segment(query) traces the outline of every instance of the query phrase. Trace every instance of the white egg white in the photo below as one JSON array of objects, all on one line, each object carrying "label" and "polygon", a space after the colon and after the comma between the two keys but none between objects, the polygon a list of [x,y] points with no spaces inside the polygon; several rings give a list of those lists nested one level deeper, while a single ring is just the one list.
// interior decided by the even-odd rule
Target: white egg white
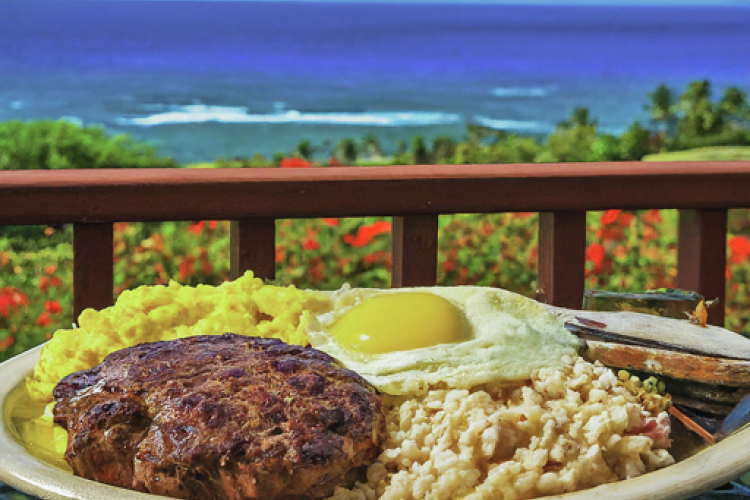
[{"label": "white egg white", "polygon": [[[357,372],[386,394],[414,396],[426,394],[429,389],[436,386],[464,389],[487,383],[526,380],[534,370],[547,367],[558,367],[571,362],[576,357],[580,344],[578,338],[569,333],[558,319],[539,303],[524,296],[501,289],[471,286],[387,289],[354,289],[345,287],[331,295],[334,306],[332,311],[317,315],[308,325],[306,331],[312,346],[325,352],[338,359],[348,368]],[[339,345],[329,329],[339,317],[368,297],[383,294],[397,294],[406,292],[434,293],[454,304],[465,317],[470,339],[462,342],[370,355],[352,352]]]}]

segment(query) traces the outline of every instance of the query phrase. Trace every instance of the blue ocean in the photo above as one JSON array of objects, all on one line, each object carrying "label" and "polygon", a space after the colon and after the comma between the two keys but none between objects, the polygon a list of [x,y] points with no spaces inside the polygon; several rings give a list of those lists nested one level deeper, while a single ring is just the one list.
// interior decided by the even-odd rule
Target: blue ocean
[{"label": "blue ocean", "polygon": [[305,138],[324,150],[343,137],[377,136],[388,152],[399,139],[421,134],[429,138],[444,135],[462,138],[469,123],[525,134],[547,134],[577,106],[588,106],[602,130],[619,133],[636,119],[646,119],[647,93],[664,82],[680,93],[691,80],[711,79],[716,96],[729,84],[750,90],[750,7],[603,7],[352,3],[71,0],[0,0],[0,120],[64,119],[85,125],[99,124],[112,133],[126,133],[154,144],[161,152],[185,163],[290,151]]}]

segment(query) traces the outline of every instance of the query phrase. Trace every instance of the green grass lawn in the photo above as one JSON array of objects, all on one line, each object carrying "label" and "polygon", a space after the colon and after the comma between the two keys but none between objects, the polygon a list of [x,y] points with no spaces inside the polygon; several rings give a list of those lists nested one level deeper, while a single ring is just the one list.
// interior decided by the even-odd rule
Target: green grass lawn
[{"label": "green grass lawn", "polygon": [[201,163],[193,163],[185,165],[185,168],[217,168],[217,167],[216,163],[212,162],[205,162]]},{"label": "green grass lawn", "polygon": [[726,160],[750,160],[750,146],[721,146],[717,147],[707,147],[688,150],[655,154],[645,156],[642,161],[703,161]]}]

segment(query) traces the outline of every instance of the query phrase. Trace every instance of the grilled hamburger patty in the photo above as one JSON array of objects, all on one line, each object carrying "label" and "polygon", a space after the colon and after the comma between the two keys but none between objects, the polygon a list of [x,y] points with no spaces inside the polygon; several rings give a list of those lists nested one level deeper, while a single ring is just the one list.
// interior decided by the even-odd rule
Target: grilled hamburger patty
[{"label": "grilled hamburger patty", "polygon": [[385,427],[382,402],[366,381],[321,351],[286,344],[278,340],[226,334],[219,336],[203,336],[139,345],[112,353],[96,368],[67,375],[55,388],[55,421],[69,431],[66,459],[77,475],[109,484],[177,498],[194,499],[314,499],[332,494],[335,486],[350,482],[378,456]]}]

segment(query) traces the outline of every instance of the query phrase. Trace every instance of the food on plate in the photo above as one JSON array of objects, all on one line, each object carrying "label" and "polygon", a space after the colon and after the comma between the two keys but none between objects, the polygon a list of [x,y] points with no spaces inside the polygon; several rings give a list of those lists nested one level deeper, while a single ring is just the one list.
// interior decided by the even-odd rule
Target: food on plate
[{"label": "food on plate", "polygon": [[561,323],[540,304],[521,295],[503,290],[483,287],[464,286],[382,290],[376,289],[342,289],[332,294],[333,309],[312,319],[306,329],[311,345],[332,355],[384,392],[395,395],[425,395],[430,388],[443,387],[466,389],[488,382],[527,380],[535,369],[563,366],[563,359],[575,356],[580,344],[578,338],[567,332]]},{"label": "food on plate", "polygon": [[55,387],[54,421],[66,427],[70,437],[65,457],[77,475],[109,484],[176,498],[201,499],[314,499],[330,495],[336,486],[352,484],[363,465],[369,465],[379,454],[385,431],[382,400],[359,375],[340,366],[333,358],[317,350],[286,344],[280,341],[228,334],[220,336],[200,336],[140,345],[114,352],[95,368],[68,375]]},{"label": "food on plate", "polygon": [[424,397],[395,399],[386,414],[388,435],[380,459],[368,468],[366,481],[352,489],[338,488],[331,500],[460,498],[464,500],[497,499],[525,499],[580,490],[601,484],[633,477],[675,463],[668,451],[669,420],[665,412],[647,412],[610,369],[578,359],[563,368],[537,370],[528,382],[480,386],[469,390],[455,389],[433,390]]},{"label": "food on plate", "polygon": [[[432,287],[387,290],[343,288],[334,292],[315,292],[264,285],[250,275],[218,287],[151,287],[122,295],[113,307],[81,318],[81,338],[63,331],[64,342],[48,344],[28,386],[44,402],[46,388],[74,370],[85,370],[64,378],[54,396],[61,398],[55,415],[69,429],[68,460],[81,475],[102,475],[102,480],[133,487],[150,491],[179,497],[211,461],[186,459],[188,451],[224,442],[207,436],[197,426],[191,448],[165,445],[164,432],[159,433],[161,458],[144,443],[144,454],[135,449],[135,437],[119,438],[124,429],[114,412],[119,406],[102,407],[101,418],[88,418],[84,403],[119,397],[120,393],[101,390],[103,377],[143,376],[145,387],[151,376],[127,365],[137,364],[133,352],[158,368],[153,377],[183,369],[187,375],[194,360],[179,350],[170,351],[171,367],[159,364],[151,349],[165,350],[162,343],[130,346],[148,340],[170,340],[211,350],[225,342],[222,331],[261,337],[274,337],[327,353],[380,393],[383,415],[368,427],[379,452],[362,453],[358,463],[367,473],[351,485],[349,474],[339,473],[326,492],[306,490],[338,500],[462,498],[524,499],[577,490],[642,474],[675,462],[669,451],[668,399],[646,392],[638,379],[580,358],[581,343],[547,307],[515,293],[486,287]],[[235,487],[247,476],[234,472],[257,466],[230,453],[220,465],[234,474],[225,479]],[[165,388],[154,386],[152,396],[143,396],[148,404],[174,408]],[[224,368],[208,358],[194,368],[218,376]],[[311,433],[327,425],[324,418],[303,420],[302,428]],[[273,373],[278,385],[298,383],[291,374]],[[74,353],[74,363],[53,369],[54,360],[64,360],[68,352]],[[132,406],[149,418],[149,429],[159,422],[148,409]],[[231,426],[254,426],[254,418],[235,418]],[[169,409],[169,415],[181,422],[190,414]],[[129,441],[128,455],[108,452]],[[256,498],[247,484],[241,485],[246,498]],[[184,376],[163,378],[167,387]],[[234,335],[235,342],[263,342]],[[113,426],[105,432],[97,431],[99,423]],[[102,369],[94,367],[111,351]],[[315,387],[317,383],[308,378],[304,387]],[[132,470],[117,463],[133,462]],[[118,386],[137,386],[131,380]]]},{"label": "food on plate", "polygon": [[308,344],[304,329],[311,314],[330,308],[328,299],[318,292],[266,285],[250,271],[238,279],[216,286],[200,285],[192,287],[170,282],[169,286],[143,286],[121,293],[114,306],[98,311],[88,308],[79,315],[78,328],[56,331],[53,337],[42,349],[40,359],[27,383],[30,396],[37,401],[52,402],[52,391],[56,383],[65,376],[76,371],[93,368],[112,352],[141,343],[175,339],[198,335],[232,333],[268,338],[278,338],[289,343],[303,345]]},{"label": "food on plate", "polygon": [[655,375],[664,383],[666,389],[681,408],[688,408],[705,416],[724,417],[750,390],[750,339],[720,327],[695,325],[689,321],[628,312],[575,311],[546,305],[572,331],[585,340],[586,346],[582,353],[588,360],[598,360],[607,366],[627,369],[644,378]]},{"label": "food on plate", "polygon": [[631,377],[619,378],[610,368],[588,362],[576,355],[580,343],[546,308],[530,299],[502,290],[479,287],[431,287],[399,290],[343,289],[332,294],[333,311],[318,315],[308,323],[307,332],[312,346],[328,352],[385,393],[387,434],[382,455],[367,470],[367,482],[359,482],[353,489],[337,488],[333,500],[459,498],[466,499],[501,498],[523,499],[572,491],[631,477],[675,463],[670,453],[668,399],[649,397]]}]

